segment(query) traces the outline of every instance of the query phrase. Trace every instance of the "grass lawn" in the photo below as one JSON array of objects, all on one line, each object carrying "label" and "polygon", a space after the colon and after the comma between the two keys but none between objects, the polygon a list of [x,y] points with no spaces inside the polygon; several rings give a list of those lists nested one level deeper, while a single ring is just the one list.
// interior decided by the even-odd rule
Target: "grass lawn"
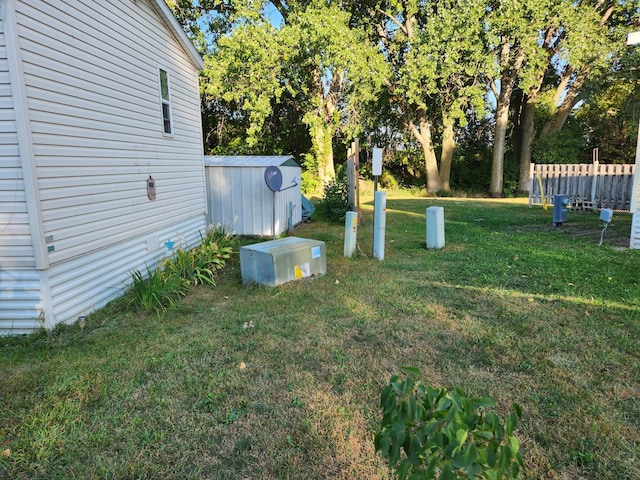
[{"label": "grass lawn", "polygon": [[[616,213],[601,246],[598,213],[572,212],[562,228],[551,228],[552,210],[528,207],[525,200],[501,201],[421,198],[388,193],[385,261],[372,259],[372,197],[364,197],[357,256],[343,259],[343,225],[330,225],[318,219],[295,230],[297,236],[326,241],[328,274],[274,288],[242,285],[237,255],[219,275],[216,287],[198,287],[175,309],[160,315],[125,311],[117,302],[88,317],[85,327],[69,326],[27,337],[0,339],[0,478],[21,479],[125,478],[192,479],[361,479],[390,478],[384,462],[374,451],[372,438],[381,417],[378,395],[402,365],[420,367],[425,384],[462,388],[468,395],[493,397],[502,416],[514,401],[521,405],[524,416],[518,431],[526,468],[523,478],[566,479],[640,479],[640,251],[627,250],[631,216]],[[437,251],[425,249],[425,208],[434,205],[445,207],[446,247]]]}]

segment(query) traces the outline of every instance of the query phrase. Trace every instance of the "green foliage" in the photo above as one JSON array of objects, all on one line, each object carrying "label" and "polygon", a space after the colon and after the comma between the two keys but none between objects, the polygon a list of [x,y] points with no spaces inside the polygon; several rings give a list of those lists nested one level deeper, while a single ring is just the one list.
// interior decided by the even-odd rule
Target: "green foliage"
[{"label": "green foliage", "polygon": [[491,409],[497,405],[491,398],[467,398],[460,389],[449,390],[442,388],[438,389],[422,384],[417,378],[421,372],[415,367],[402,367],[408,376],[405,380],[393,375],[388,386],[383,389],[380,402],[383,412],[380,431],[375,435],[375,447],[386,459],[400,480],[438,479],[443,480],[484,478],[491,480],[518,477],[523,461],[519,451],[520,444],[514,433],[521,415],[520,407],[514,404],[504,423]]},{"label": "green foliage", "polygon": [[[211,225],[207,228],[205,237],[202,239],[201,248],[214,244],[221,249],[225,250],[225,253],[231,253],[235,244],[237,243],[237,239],[233,235],[231,227],[227,227],[220,224]],[[229,258],[227,255],[223,258]]]},{"label": "green foliage", "polygon": [[245,121],[246,132],[242,132],[242,139],[250,149],[258,143],[264,132],[264,124],[271,114],[273,101],[278,101],[285,89],[280,79],[283,52],[275,30],[268,22],[257,22],[235,27],[231,34],[220,39],[214,53],[205,57],[205,68],[201,75],[201,92],[204,97],[216,101],[220,99],[233,107]]},{"label": "green foliage", "polygon": [[536,139],[533,144],[532,161],[539,164],[566,164],[579,163],[590,160],[591,153],[587,151],[587,147],[582,128],[578,121],[571,119],[565,124],[565,128],[558,133]]},{"label": "green foliage", "polygon": [[187,295],[189,287],[199,285],[215,285],[214,277],[215,272],[223,268],[233,252],[233,236],[223,227],[217,226],[208,228],[205,236],[201,236],[201,244],[194,249],[177,248],[172,256],[166,259],[154,269],[146,266],[146,275],[139,271],[131,272],[131,287],[125,295],[125,301],[128,305],[158,312],[175,307],[182,296]]},{"label": "green foliage", "polygon": [[379,182],[382,187],[388,189],[394,190],[399,188],[399,183],[397,179],[389,172],[385,170],[380,177]]},{"label": "green foliage", "polygon": [[[607,88],[594,93],[586,100],[586,104],[576,112],[575,117],[579,121],[583,131],[588,133],[589,148],[599,148],[600,161],[606,163],[632,163],[635,154],[638,125],[637,110],[640,99],[640,85],[636,79],[624,79],[619,79]],[[591,149],[587,153],[591,156]]]},{"label": "green foliage", "polygon": [[321,182],[317,175],[312,171],[308,170],[304,170],[301,175],[302,187],[301,185],[302,194],[307,195],[313,194],[318,191],[321,185]]},{"label": "green foliage", "polygon": [[328,181],[324,186],[323,197],[319,203],[317,209],[318,214],[330,221],[337,222],[344,221],[347,211],[349,211],[348,192],[348,187],[346,175],[344,169],[339,169],[336,178]]},{"label": "green foliage", "polygon": [[230,258],[233,249],[230,245],[231,241],[223,229],[209,229],[205,236],[201,238],[201,243],[199,247],[192,249],[177,248],[172,256],[163,262],[163,267],[165,274],[182,278],[190,285],[215,285],[214,276],[215,272],[225,266],[226,259]]},{"label": "green foliage", "polygon": [[187,284],[185,280],[178,276],[166,273],[159,267],[153,269],[147,265],[146,270],[146,275],[139,271],[135,271],[131,273],[131,286],[125,297],[125,304],[145,310],[158,312],[165,311],[168,307],[172,308],[176,306],[182,296],[186,295],[187,289]]}]

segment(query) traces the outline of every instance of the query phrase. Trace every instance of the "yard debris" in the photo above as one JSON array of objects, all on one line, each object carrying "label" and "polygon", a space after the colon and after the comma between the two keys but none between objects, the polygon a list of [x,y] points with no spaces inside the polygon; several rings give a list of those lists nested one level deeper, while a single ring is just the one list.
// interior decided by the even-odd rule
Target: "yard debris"
[{"label": "yard debris", "polygon": [[252,328],[256,327],[255,326],[253,322],[254,321],[249,321],[244,323],[242,328],[245,330]]}]

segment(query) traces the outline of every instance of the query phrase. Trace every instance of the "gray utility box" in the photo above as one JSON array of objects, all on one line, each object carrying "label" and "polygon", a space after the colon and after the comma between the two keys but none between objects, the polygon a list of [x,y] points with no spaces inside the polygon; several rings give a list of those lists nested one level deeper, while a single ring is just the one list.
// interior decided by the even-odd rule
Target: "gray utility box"
[{"label": "gray utility box", "polygon": [[562,222],[563,223],[567,221],[567,211],[569,203],[568,195],[564,194],[554,194],[553,215],[553,227],[562,226]]},{"label": "gray utility box", "polygon": [[241,247],[240,252],[241,274],[243,283],[257,283],[273,287],[295,280],[326,273],[326,248],[324,242],[320,241],[295,237],[287,237],[279,239]]}]

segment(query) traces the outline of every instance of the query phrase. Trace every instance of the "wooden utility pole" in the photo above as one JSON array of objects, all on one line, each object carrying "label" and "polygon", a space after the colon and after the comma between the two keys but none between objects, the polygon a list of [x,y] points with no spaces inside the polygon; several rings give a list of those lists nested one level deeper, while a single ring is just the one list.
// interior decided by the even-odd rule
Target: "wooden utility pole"
[{"label": "wooden utility pole", "polygon": [[347,152],[347,172],[349,208],[357,213],[358,223],[359,225],[361,222],[361,215],[359,203],[359,159],[360,149],[359,140],[357,137],[351,144],[351,145]]}]

